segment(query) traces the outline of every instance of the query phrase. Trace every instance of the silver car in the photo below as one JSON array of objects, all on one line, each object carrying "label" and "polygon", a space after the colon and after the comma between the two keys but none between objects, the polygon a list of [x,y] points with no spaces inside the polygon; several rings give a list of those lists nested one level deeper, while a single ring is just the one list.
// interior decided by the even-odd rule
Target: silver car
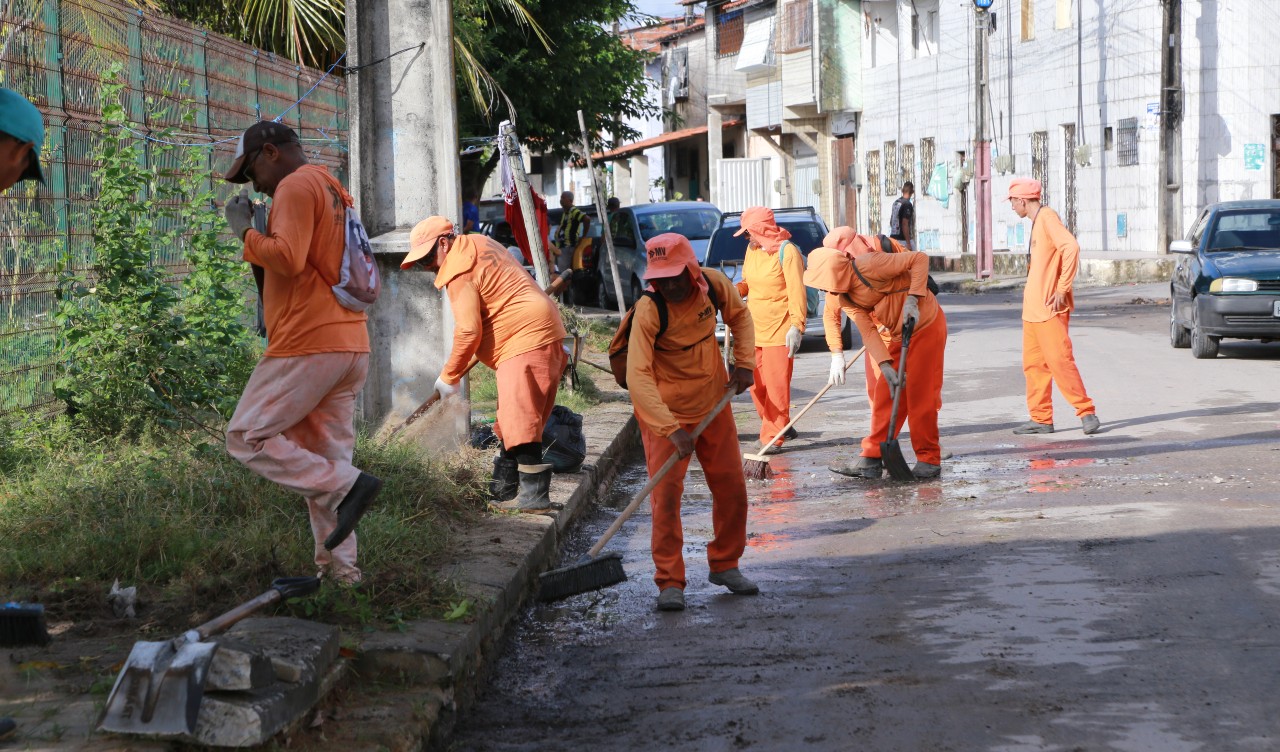
[{"label": "silver car", "polygon": [[[702,259],[705,255],[709,240],[720,224],[722,213],[714,206],[706,202],[685,201],[644,204],[622,208],[612,214],[609,220],[617,256],[618,271],[626,306],[632,306],[646,286],[643,279],[647,266],[645,242],[658,235],[670,232],[681,234],[689,240],[697,258]],[[598,307],[616,311],[617,303],[611,266],[602,254],[598,264],[600,275]]]}]

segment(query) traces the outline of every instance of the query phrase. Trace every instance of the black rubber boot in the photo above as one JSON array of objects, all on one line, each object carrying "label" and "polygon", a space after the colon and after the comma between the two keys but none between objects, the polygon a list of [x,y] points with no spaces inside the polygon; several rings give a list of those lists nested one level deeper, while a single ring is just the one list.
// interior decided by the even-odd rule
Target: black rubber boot
[{"label": "black rubber boot", "polygon": [[377,477],[361,472],[356,482],[335,510],[337,518],[337,526],[324,542],[324,547],[330,551],[342,544],[354,531],[360,519],[372,504],[382,486],[382,481]]},{"label": "black rubber boot", "polygon": [[549,492],[552,475],[552,464],[525,465],[521,463],[518,467],[519,477],[519,490],[515,499],[496,505],[501,509],[535,514],[550,511],[552,507]]},{"label": "black rubber boot", "polygon": [[490,485],[490,493],[493,501],[504,502],[515,498],[518,490],[518,464],[514,457],[508,457],[500,454],[494,458],[493,474]]}]

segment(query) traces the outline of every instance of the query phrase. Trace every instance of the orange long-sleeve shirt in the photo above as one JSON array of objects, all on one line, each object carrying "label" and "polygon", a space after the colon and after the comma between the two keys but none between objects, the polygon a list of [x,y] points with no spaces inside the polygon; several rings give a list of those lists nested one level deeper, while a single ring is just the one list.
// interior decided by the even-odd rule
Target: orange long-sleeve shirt
[{"label": "orange long-sleeve shirt", "polygon": [[457,237],[436,277],[435,284],[438,289],[447,289],[455,321],[453,348],[440,377],[448,384],[458,383],[474,357],[492,369],[507,359],[563,339],[567,335],[555,302],[539,288],[534,280],[503,246],[486,236],[473,234]]},{"label": "orange long-sleeve shirt", "polygon": [[789,241],[783,241],[788,247],[780,253],[769,253],[752,244],[746,251],[743,268],[743,280],[736,289],[747,298],[746,302],[755,326],[756,346],[761,347],[786,345],[786,332],[792,325],[804,333],[807,314],[806,289],[803,282],[804,268],[803,254],[797,245]]},{"label": "orange long-sleeve shirt", "polygon": [[907,295],[916,295],[919,299],[919,317],[915,329],[919,331],[927,327],[937,318],[940,308],[936,298],[927,288],[929,257],[923,252],[903,252],[893,253],[873,252],[854,259],[858,272],[871,284],[870,289],[856,274],[851,277],[850,290],[828,291],[827,304],[824,313],[824,334],[831,352],[842,352],[839,311],[843,309],[858,328],[871,359],[877,364],[891,359],[886,343],[901,339],[902,311]]},{"label": "orange long-sleeve shirt", "polygon": [[263,292],[264,317],[269,337],[266,357],[287,357],[330,352],[370,352],[366,313],[347,310],[338,303],[331,288],[340,280],[340,268],[345,250],[345,210],[353,201],[343,186],[322,167],[307,164],[280,182],[273,198],[266,235],[251,228],[246,234],[243,259],[265,269]]},{"label": "orange long-sleeve shirt", "polygon": [[[698,422],[715,406],[724,393],[728,378],[715,336],[716,311],[708,295],[695,289],[693,295],[679,303],[668,303],[668,327],[660,341],[654,342],[661,325],[657,305],[646,296],[636,302],[628,347],[627,384],[638,419],[656,434],[665,437],[675,432],[682,423]],[[714,286],[722,307],[721,314],[734,339],[734,359],[737,364],[754,364],[755,342],[751,314],[732,283],[719,271],[703,268],[710,284]]]},{"label": "orange long-sleeve shirt", "polygon": [[1035,216],[1031,233],[1030,255],[1027,281],[1024,291],[1022,320],[1033,323],[1046,321],[1063,312],[1051,310],[1050,299],[1055,293],[1062,293],[1066,299],[1066,311],[1074,310],[1073,283],[1078,271],[1080,247],[1076,239],[1065,226],[1057,212],[1048,207],[1041,207]]}]

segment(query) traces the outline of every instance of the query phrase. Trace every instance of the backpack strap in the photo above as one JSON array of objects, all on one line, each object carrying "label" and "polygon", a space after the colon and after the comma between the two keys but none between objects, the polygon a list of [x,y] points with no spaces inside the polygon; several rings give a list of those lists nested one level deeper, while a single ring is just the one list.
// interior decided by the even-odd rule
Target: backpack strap
[{"label": "backpack strap", "polygon": [[718,311],[722,311],[722,310],[718,294],[715,287],[711,282],[705,271],[702,274],[704,280],[707,284],[708,296],[714,308]]},{"label": "backpack strap", "polygon": [[888,253],[892,253],[896,252],[891,240],[887,235],[882,234],[878,236],[882,252]]},{"label": "backpack strap", "polygon": [[886,295],[905,292],[909,292],[910,288],[903,288],[898,290],[886,291],[881,290],[872,285],[868,279],[863,275],[859,269],[855,259],[850,259],[855,273],[861,282],[867,287],[873,291]]},{"label": "backpack strap", "polygon": [[643,292],[641,297],[647,297],[653,302],[657,309],[659,320],[659,329],[655,336],[655,342],[663,336],[667,330],[669,325],[669,314],[666,301],[660,294],[647,290]]}]

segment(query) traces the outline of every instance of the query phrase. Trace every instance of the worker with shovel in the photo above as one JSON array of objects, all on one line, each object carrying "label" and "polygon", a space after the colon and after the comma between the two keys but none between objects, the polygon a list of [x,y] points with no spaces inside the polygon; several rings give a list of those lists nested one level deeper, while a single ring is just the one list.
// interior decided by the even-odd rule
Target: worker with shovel
[{"label": "worker with shovel", "polygon": [[[755,350],[752,317],[733,285],[722,272],[700,267],[689,241],[682,235],[666,232],[646,241],[648,293],[633,308],[626,377],[641,433],[648,471],[655,474],[673,453],[681,459],[652,490],[652,549],[660,610],[683,610],[686,580],[680,507],[690,455],[696,452],[712,495],[713,539],[706,545],[711,583],[744,595],[758,593],[758,587],[741,573],[738,563],[746,545],[747,494],[736,425],[730,405],[723,399],[728,389],[740,394],[753,384],[752,369],[740,364],[728,375],[714,336],[717,307],[733,336],[735,363],[751,363]],[[713,410],[718,413],[694,440],[690,433]]]},{"label": "worker with shovel", "polygon": [[417,264],[436,273],[435,287],[447,291],[455,320],[452,351],[434,386],[442,398],[458,393],[461,380],[476,360],[495,370],[498,390],[496,429],[502,448],[495,462],[491,491],[499,509],[542,514],[551,509],[549,492],[553,465],[544,462],[541,443],[544,426],[554,407],[559,383],[568,361],[563,345],[566,332],[557,306],[501,244],[481,234],[457,235],[452,221],[434,215],[417,224],[410,234],[410,250],[400,268],[408,269]]},{"label": "worker with shovel", "polygon": [[754,326],[755,336],[753,401],[761,420],[760,439],[766,453],[780,448],[784,440],[794,437],[794,429],[770,447],[769,442],[790,423],[790,387],[795,357],[800,348],[805,328],[808,302],[803,277],[805,267],[802,251],[791,239],[790,233],[776,224],[773,212],[766,207],[750,207],[741,216],[741,228],[734,235],[748,234],[750,240],[744,259],[742,281],[737,284],[737,290],[746,300]]},{"label": "worker with shovel", "polygon": [[[869,376],[868,395],[871,405],[871,430],[861,443],[861,457],[853,466],[832,468],[836,473],[863,478],[882,477],[881,443],[899,431],[904,421],[909,422],[911,439],[917,462],[910,472],[918,479],[939,477],[941,457],[938,428],[947,327],[945,316],[934,295],[928,289],[928,255],[920,252],[883,253],[876,239],[854,234],[849,228],[838,228],[825,246],[810,253],[804,282],[828,293],[824,319],[826,339],[832,354],[831,380],[843,381],[843,356],[839,314],[842,309],[859,329],[875,379]],[[903,380],[903,368],[910,372],[902,398],[906,409],[897,416],[896,426],[890,426],[894,394]],[[904,325],[913,321],[913,332],[906,363],[901,363]]]}]

